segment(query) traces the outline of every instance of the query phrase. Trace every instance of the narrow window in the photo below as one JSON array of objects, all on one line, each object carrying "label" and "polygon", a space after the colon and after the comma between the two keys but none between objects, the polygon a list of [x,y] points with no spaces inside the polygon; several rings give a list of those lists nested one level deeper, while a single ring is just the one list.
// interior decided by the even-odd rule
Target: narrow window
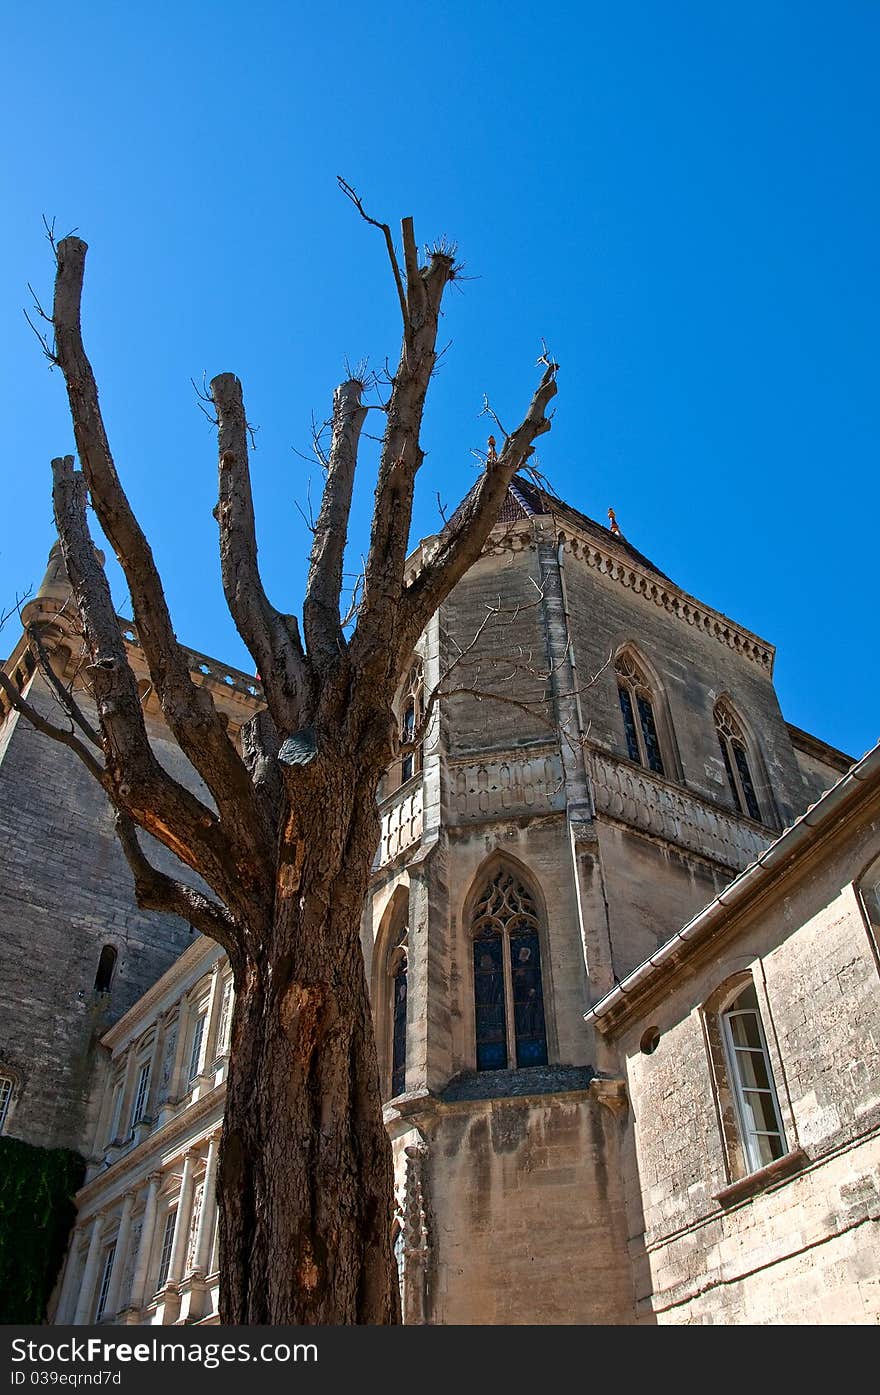
[{"label": "narrow window", "polygon": [[150,1077],[150,1061],[145,1061],[140,1066],[136,1085],[130,1123],[132,1129],[145,1117]]},{"label": "narrow window", "polygon": [[168,1276],[174,1239],[177,1211],[175,1207],[167,1213],[162,1239],[159,1268],[156,1290],[160,1290],[165,1286]]},{"label": "narrow window", "polygon": [[[399,739],[402,750],[400,769],[400,784],[404,784],[422,769],[422,746],[413,746],[418,727],[422,719],[424,707],[424,685],[421,659],[412,665],[403,688],[400,709]],[[413,749],[406,750],[407,745]]]},{"label": "narrow window", "polygon": [[749,1169],[754,1172],[786,1154],[786,1144],[755,988],[749,984],[721,1015],[727,1062],[736,1103],[737,1115],[744,1150]]},{"label": "narrow window", "polygon": [[476,1058],[478,1071],[544,1065],[548,1061],[537,914],[534,899],[520,879],[502,867],[489,882],[477,904],[472,923]]},{"label": "narrow window", "polygon": [[109,1144],[115,1141],[118,1137],[121,1121],[124,1090],[124,1077],[119,1077],[114,1087],[112,1118],[107,1142]]},{"label": "narrow window", "polygon": [[110,1285],[116,1248],[115,1240],[105,1249],[97,1300],[95,1316],[95,1323],[100,1322],[104,1314],[107,1297]]},{"label": "narrow window", "polygon": [[756,794],[748,757],[746,739],[741,726],[726,703],[718,703],[715,708],[715,725],[730,790],[737,811],[761,822],[761,812]]},{"label": "narrow window", "polygon": [[648,768],[660,775],[665,775],[654,711],[654,702],[650,687],[644,675],[630,656],[625,654],[618,658],[615,667],[618,686],[618,695],[623,721],[628,754],[631,760]]},{"label": "narrow window", "polygon": [[405,1091],[406,1065],[407,991],[407,954],[405,946],[401,945],[398,949],[393,971],[392,988],[392,1059],[391,1092],[392,1098]]},{"label": "narrow window", "polygon": [[217,1055],[221,1056],[227,1053],[229,1049],[232,1020],[233,1000],[233,982],[231,978],[225,981],[222,999],[217,1044]]},{"label": "narrow window", "polygon": [[6,1121],[12,1096],[14,1082],[10,1077],[4,1076],[0,1076],[0,1135],[4,1130]]},{"label": "narrow window", "polygon": [[203,1011],[197,1018],[194,1026],[189,1065],[188,1079],[190,1083],[199,1075],[201,1066],[201,1059],[203,1040],[207,1017],[207,1012]]},{"label": "narrow window", "polygon": [[112,944],[105,944],[101,950],[93,989],[97,993],[109,993],[117,958],[117,950]]}]

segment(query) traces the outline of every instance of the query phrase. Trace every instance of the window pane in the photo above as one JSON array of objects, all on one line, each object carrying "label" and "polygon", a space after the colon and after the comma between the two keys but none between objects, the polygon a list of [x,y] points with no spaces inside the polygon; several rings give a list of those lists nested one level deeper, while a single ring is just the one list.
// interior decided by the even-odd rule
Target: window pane
[{"label": "window pane", "polygon": [[729,785],[736,809],[739,813],[743,813],[742,803],[731,763],[727,740],[719,733],[719,744],[723,757]]},{"label": "window pane", "polygon": [[5,1077],[0,1077],[0,1132],[2,1132],[8,1110],[12,1092],[12,1082],[11,1078]]},{"label": "window pane", "polygon": [[623,717],[628,752],[630,759],[641,764],[642,760],[637,737],[632,702],[629,690],[623,686],[619,686],[618,690],[621,709]]},{"label": "window pane", "polygon": [[500,935],[479,936],[474,941],[474,986],[477,1070],[502,1069],[507,1067],[506,1017],[505,1013],[502,943]]},{"label": "window pane", "polygon": [[510,950],[516,1044],[516,1066],[543,1065],[547,1063],[547,1050],[538,935],[534,930],[522,929],[510,934]]},{"label": "window pane", "polygon": [[756,1010],[751,1010],[745,1011],[730,1011],[729,1018],[732,1039],[735,1046],[750,1049],[763,1050],[763,1044]]},{"label": "window pane", "polygon": [[405,1088],[406,1058],[407,977],[407,958],[402,957],[393,981],[392,1065],[391,1097],[404,1093]]},{"label": "window pane", "polygon": [[754,789],[744,747],[738,741],[732,741],[732,747],[749,815],[758,822],[761,817],[760,810]]},{"label": "window pane", "polygon": [[735,1052],[739,1073],[743,1088],[750,1090],[755,1089],[767,1091],[772,1089],[766,1059],[762,1051],[752,1051],[739,1049]]},{"label": "window pane", "polygon": [[176,1207],[167,1214],[163,1234],[159,1271],[157,1281],[157,1289],[161,1289],[167,1281],[173,1244],[177,1211]]},{"label": "window pane", "polygon": [[637,702],[649,768],[662,776],[664,772],[657,735],[652,704],[649,698],[640,692],[637,696]]}]

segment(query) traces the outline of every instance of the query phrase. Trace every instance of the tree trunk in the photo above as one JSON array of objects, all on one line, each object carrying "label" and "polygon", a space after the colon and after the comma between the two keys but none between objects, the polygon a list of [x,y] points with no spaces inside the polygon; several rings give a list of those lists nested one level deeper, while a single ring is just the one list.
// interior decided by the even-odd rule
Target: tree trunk
[{"label": "tree trunk", "polygon": [[220,1320],[235,1324],[385,1324],[400,1321],[397,1269],[392,1250],[393,1174],[390,1144],[383,1123],[376,1050],[359,930],[378,831],[375,799],[347,800],[351,812],[340,820],[339,801],[328,798],[315,813],[307,834],[282,849],[273,929],[260,962],[248,961],[237,992],[218,1185],[221,1250]]}]

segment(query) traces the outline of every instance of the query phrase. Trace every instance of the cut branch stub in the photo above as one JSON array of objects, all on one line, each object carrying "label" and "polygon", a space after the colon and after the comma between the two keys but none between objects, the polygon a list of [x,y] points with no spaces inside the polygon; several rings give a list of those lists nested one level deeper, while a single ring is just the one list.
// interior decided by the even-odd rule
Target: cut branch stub
[{"label": "cut branch stub", "polygon": [[247,424],[240,381],[232,373],[224,373],[211,380],[210,391],[217,411],[219,455],[217,520],[219,527],[222,584],[227,603],[238,630],[253,657],[275,725],[279,731],[291,731],[299,724],[307,699],[309,683],[295,619],[276,610],[265,594],[258,567],[256,534],[247,445]]}]

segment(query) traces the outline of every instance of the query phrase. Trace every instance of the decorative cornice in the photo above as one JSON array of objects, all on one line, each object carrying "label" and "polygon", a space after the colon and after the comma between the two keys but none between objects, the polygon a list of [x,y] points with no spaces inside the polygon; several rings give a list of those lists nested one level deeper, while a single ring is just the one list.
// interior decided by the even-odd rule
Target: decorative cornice
[{"label": "decorative cornice", "polygon": [[[216,943],[204,936],[199,935],[169,968],[101,1038],[101,1044],[112,1051],[125,1046],[140,1036],[153,1021],[152,1014],[164,997],[173,989],[182,984],[183,980],[206,960],[201,973],[211,971],[213,957],[222,957],[225,953]],[[166,1019],[177,1005],[173,1003],[161,1015]]]},{"label": "decorative cornice", "polygon": [[[552,538],[545,533],[546,542],[562,540],[566,551],[576,559],[645,598],[686,623],[708,634],[755,664],[770,676],[773,670],[776,647],[704,603],[697,600],[670,582],[636,563],[623,548],[617,549],[611,544],[598,544],[596,540],[577,530],[567,519],[565,523],[555,518]],[[484,556],[507,551],[517,553],[529,549],[535,538],[535,525],[540,526],[540,516],[517,524],[497,525],[484,551]]]}]

